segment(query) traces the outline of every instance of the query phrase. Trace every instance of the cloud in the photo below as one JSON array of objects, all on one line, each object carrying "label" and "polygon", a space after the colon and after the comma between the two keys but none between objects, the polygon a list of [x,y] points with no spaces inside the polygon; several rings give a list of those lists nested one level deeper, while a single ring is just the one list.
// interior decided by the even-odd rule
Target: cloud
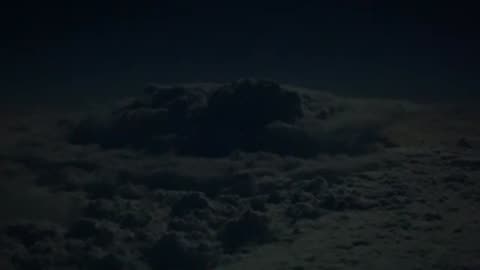
[{"label": "cloud", "polygon": [[32,177],[32,172],[24,167],[15,177],[9,177],[5,174],[0,174],[2,181],[0,184],[0,227],[7,223],[25,219],[32,220],[44,220],[53,221],[64,224],[69,222],[78,212],[79,205],[78,200],[75,194],[59,193],[53,192],[47,188],[39,187],[34,184]]},{"label": "cloud", "polygon": [[226,155],[237,148],[255,148],[254,143],[255,136],[270,122],[277,121],[292,122],[303,115],[300,97],[294,92],[285,90],[274,82],[243,80],[222,86],[210,91],[199,88],[188,88],[182,87],[162,88],[151,86],[146,89],[146,96],[134,100],[115,110],[106,117],[88,117],[80,121],[70,133],[70,141],[78,144],[95,143],[107,148],[116,147],[129,147],[142,148],[152,152],[163,151],[174,148],[181,153],[211,156],[219,156]]},{"label": "cloud", "polygon": [[390,103],[380,106],[381,102],[370,103],[359,100],[347,100],[309,90],[284,87],[274,82],[266,81],[243,80],[205,89],[197,87],[163,87],[151,86],[147,88],[143,96],[126,102],[104,115],[90,116],[83,119],[70,131],[70,142],[78,144],[98,144],[105,148],[116,148],[129,147],[155,153],[160,153],[172,151],[183,154],[216,157],[225,156],[236,150],[251,151],[266,151],[285,155],[304,156],[313,156],[322,152],[338,152],[353,153],[367,150],[372,145],[381,141],[379,130],[405,110],[400,106],[394,106]]},{"label": "cloud", "polygon": [[190,241],[178,234],[171,233],[164,236],[149,249],[146,250],[144,255],[147,261],[152,268],[180,269],[196,269],[205,270],[210,269],[216,265],[219,255],[218,251],[207,242],[195,241]]},{"label": "cloud", "polygon": [[[167,87],[152,85],[140,96],[83,116],[76,120],[68,119],[59,123],[58,128],[49,130],[56,136],[42,136],[42,145],[27,143],[14,146],[0,156],[0,177],[9,178],[16,181],[0,183],[3,215],[21,234],[2,231],[0,241],[5,237],[14,247],[7,253],[18,267],[58,268],[68,258],[71,265],[91,269],[141,269],[170,267],[177,269],[212,269],[224,255],[290,235],[289,226],[314,220],[333,211],[362,210],[378,207],[378,202],[366,197],[362,189],[355,191],[345,184],[353,182],[352,174],[383,166],[384,155],[354,156],[373,150],[382,140],[380,130],[410,108],[372,100],[346,99],[322,92],[285,86],[269,81],[242,80],[222,85]],[[43,230],[38,220],[48,220],[56,230],[54,240],[36,237]],[[34,129],[22,130],[28,140],[35,137]],[[27,235],[35,244],[27,243],[18,235]],[[31,225],[18,221],[17,217],[28,218]]]}]

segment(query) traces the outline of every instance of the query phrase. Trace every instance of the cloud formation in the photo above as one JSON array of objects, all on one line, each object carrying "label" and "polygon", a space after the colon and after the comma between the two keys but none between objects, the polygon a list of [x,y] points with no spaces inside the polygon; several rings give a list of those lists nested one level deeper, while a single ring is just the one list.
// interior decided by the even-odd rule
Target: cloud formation
[{"label": "cloud formation", "polygon": [[131,147],[157,153],[172,151],[183,154],[206,156],[225,156],[236,150],[251,151],[265,151],[282,154],[302,156],[312,156],[323,151],[336,152],[351,152],[360,151],[379,140],[377,131],[395,115],[402,112],[402,108],[392,109],[389,105],[379,114],[379,105],[375,106],[376,110],[368,107],[374,104],[363,104],[359,102],[347,102],[310,91],[297,91],[269,81],[242,80],[207,89],[196,87],[172,87],[168,88],[152,86],[146,88],[144,96],[136,98],[106,114],[87,117],[81,120],[70,132],[70,142],[78,144],[98,144],[106,148]]},{"label": "cloud formation", "polygon": [[[1,156],[0,177],[16,177],[29,183],[15,190],[36,204],[41,213],[55,212],[56,206],[62,210],[74,209],[68,219],[38,218],[31,213],[24,215],[29,220],[11,219],[0,227],[0,256],[9,257],[17,269],[62,269],[67,266],[82,269],[211,269],[227,258],[234,258],[247,249],[293,236],[302,225],[333,213],[403,206],[412,199],[405,194],[405,186],[379,185],[381,181],[366,173],[373,168],[391,172],[392,164],[399,164],[407,159],[402,153],[389,152],[387,156],[375,151],[381,149],[382,138],[379,130],[408,109],[401,106],[384,106],[375,101],[345,99],[321,92],[284,86],[268,81],[243,80],[223,85],[208,87],[185,86],[179,87],[151,86],[140,96],[74,121],[67,119],[51,130],[58,135],[44,138],[41,145],[23,144],[14,146]],[[42,190],[42,195],[37,201],[28,196],[32,190]],[[64,198],[74,199],[78,203],[73,208]],[[9,207],[13,211],[20,212],[19,207]]]}]

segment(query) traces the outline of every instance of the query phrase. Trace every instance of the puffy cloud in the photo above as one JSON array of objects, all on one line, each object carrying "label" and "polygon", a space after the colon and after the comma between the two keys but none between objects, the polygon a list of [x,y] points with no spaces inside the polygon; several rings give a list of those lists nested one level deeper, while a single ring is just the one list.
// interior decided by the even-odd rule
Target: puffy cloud
[{"label": "puffy cloud", "polygon": [[218,251],[207,242],[192,241],[178,234],[171,233],[164,236],[149,249],[145,250],[145,257],[150,266],[155,269],[196,269],[205,270],[210,269],[216,265],[219,255]]},{"label": "puffy cloud", "polygon": [[256,211],[249,210],[245,212],[238,218],[230,220],[226,223],[224,228],[220,234],[220,238],[226,251],[230,252],[234,251],[240,247],[252,243],[264,243],[273,239],[273,233],[270,225],[270,221],[269,217]]},{"label": "puffy cloud", "polygon": [[105,117],[88,117],[80,121],[71,132],[70,139],[72,143],[97,143],[104,147],[118,147],[127,146],[143,148],[152,151],[165,151],[172,147],[181,152],[205,155],[225,155],[238,148],[249,147],[257,133],[267,124],[276,120],[291,122],[302,116],[301,99],[295,92],[285,90],[275,83],[264,81],[243,80],[222,86],[210,91],[197,88],[174,87],[170,88],[148,87],[145,96],[130,102],[122,107],[116,109]]},{"label": "puffy cloud", "polygon": [[407,109],[404,105],[386,101],[378,102],[343,99],[310,90],[285,87],[270,81],[242,80],[206,89],[196,87],[169,87],[148,86],[144,96],[131,100],[103,115],[94,115],[83,119],[70,131],[70,141],[79,144],[98,144],[106,148],[131,147],[157,153],[172,151],[184,154],[218,157],[227,155],[236,150],[253,151],[266,151],[285,155],[304,156],[313,156],[321,152],[338,153],[354,153],[368,150],[371,145],[382,141],[379,130]]},{"label": "puffy cloud", "polygon": [[[24,180],[26,184],[14,189],[5,182],[0,183],[2,203],[16,205],[17,199],[8,196],[8,191],[21,198],[23,204],[40,215],[72,209],[72,215],[60,220],[47,216],[58,228],[52,241],[40,225],[26,226],[15,221],[10,231],[2,231],[0,242],[5,238],[16,247],[9,253],[18,267],[60,268],[62,264],[89,269],[140,269],[157,268],[188,269],[210,269],[228,254],[284,237],[292,237],[290,226],[309,222],[335,211],[366,210],[384,205],[395,205],[395,199],[383,198],[397,187],[377,186],[380,180],[369,182],[354,175],[373,169],[383,168],[402,161],[401,154],[365,154],[382,141],[380,130],[410,108],[369,100],[345,99],[321,92],[280,85],[266,81],[244,80],[227,84],[204,87],[187,86],[177,87],[149,86],[143,95],[74,122],[62,121],[59,129],[51,130],[57,136],[45,137],[40,148],[32,144],[24,144],[1,156],[0,177]],[[35,219],[35,213],[27,212],[19,216]],[[62,196],[79,202],[74,207]],[[8,206],[12,212],[21,213],[16,207]],[[61,131],[68,131],[66,139]],[[371,194],[375,189],[381,195]]]}]

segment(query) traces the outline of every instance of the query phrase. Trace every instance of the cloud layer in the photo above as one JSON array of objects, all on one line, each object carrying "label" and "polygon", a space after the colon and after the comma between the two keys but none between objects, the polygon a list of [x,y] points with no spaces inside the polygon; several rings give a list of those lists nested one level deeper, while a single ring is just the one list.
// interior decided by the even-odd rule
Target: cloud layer
[{"label": "cloud layer", "polygon": [[[9,219],[0,226],[0,257],[9,258],[17,269],[209,269],[234,261],[261,246],[288,242],[315,224],[322,227],[322,220],[337,219],[332,224],[342,227],[348,215],[370,215],[392,211],[408,211],[433,224],[443,216],[417,201],[419,197],[429,198],[432,174],[437,186],[474,204],[478,198],[474,192],[479,188],[468,174],[478,173],[478,162],[474,157],[428,149],[408,149],[391,147],[382,135],[382,129],[416,107],[402,101],[347,99],[316,91],[280,85],[266,81],[243,80],[219,86],[203,87],[189,86],[169,87],[151,86],[140,96],[79,118],[57,121],[51,126],[41,122],[44,131],[14,130],[15,134],[21,133],[22,142],[5,147],[1,155],[0,178],[12,180],[2,182],[2,187],[18,196],[2,196],[2,203],[11,203]],[[365,241],[355,240],[355,245],[366,246]]]}]

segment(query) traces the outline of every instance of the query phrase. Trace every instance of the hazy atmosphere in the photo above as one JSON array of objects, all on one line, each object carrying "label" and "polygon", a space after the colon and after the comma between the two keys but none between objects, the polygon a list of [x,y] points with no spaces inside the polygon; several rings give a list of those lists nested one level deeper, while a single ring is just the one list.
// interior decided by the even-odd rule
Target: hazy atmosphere
[{"label": "hazy atmosphere", "polygon": [[425,1],[365,1],[306,1],[208,4],[196,1],[130,1],[90,3],[14,2],[0,7],[0,70],[0,269],[49,269],[202,270],[271,269],[275,270],[328,269],[414,269],[469,270],[480,269],[480,217],[480,128],[478,124],[480,39],[475,5],[458,1],[447,4]]}]

